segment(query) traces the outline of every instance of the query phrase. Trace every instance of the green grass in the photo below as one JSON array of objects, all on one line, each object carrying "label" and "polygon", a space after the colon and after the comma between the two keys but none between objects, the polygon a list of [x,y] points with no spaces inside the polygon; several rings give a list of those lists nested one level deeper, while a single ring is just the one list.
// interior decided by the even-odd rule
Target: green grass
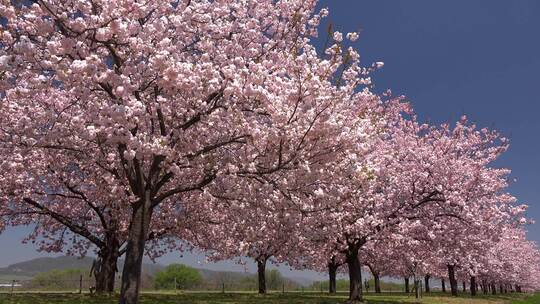
[{"label": "green grass", "polygon": [[538,294],[536,294],[525,299],[512,302],[512,304],[539,304],[540,302],[540,293]]},{"label": "green grass", "polygon": [[[141,296],[141,304],[250,304],[254,303],[267,304],[331,304],[344,303],[347,297],[344,292],[334,296],[325,295],[318,293],[273,293],[263,296],[252,293],[202,293],[160,294],[154,294],[146,293]],[[410,303],[438,304],[540,304],[540,295],[511,294],[491,296],[479,296],[474,299],[465,295],[454,299],[447,294],[438,293],[424,297],[418,301],[411,295],[400,293],[385,293],[378,295],[369,294],[365,297],[368,304],[387,304]],[[117,296],[108,297],[104,296],[99,297],[86,294],[34,293],[17,293],[10,295],[6,293],[0,293],[0,304],[117,304]]]}]

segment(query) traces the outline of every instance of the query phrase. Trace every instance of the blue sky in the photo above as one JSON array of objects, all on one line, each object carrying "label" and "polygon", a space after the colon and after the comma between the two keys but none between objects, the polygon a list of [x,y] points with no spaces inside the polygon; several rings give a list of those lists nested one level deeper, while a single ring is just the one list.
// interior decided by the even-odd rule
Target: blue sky
[{"label": "blue sky", "polygon": [[[327,0],[320,3],[321,7],[329,7],[330,15],[326,21],[345,32],[361,28],[362,32],[356,45],[360,52],[364,66],[376,61],[383,61],[386,65],[374,75],[374,81],[378,90],[391,89],[395,95],[405,94],[422,121],[436,123],[456,121],[463,113],[480,126],[496,129],[510,139],[510,149],[495,165],[512,168],[512,177],[516,179],[509,189],[521,202],[529,205],[528,216],[540,220],[540,96],[540,1],[530,0],[503,1],[489,0],[468,0],[440,1],[418,0],[401,1],[381,0],[333,1]],[[540,242],[540,223],[528,227],[530,238]]]},{"label": "blue sky", "polygon": [[[499,1],[495,0],[465,0],[443,1],[417,0],[398,1],[384,0],[326,0],[320,2],[320,7],[329,7],[330,15],[325,22],[332,22],[335,29],[345,32],[363,29],[359,40],[355,45],[360,51],[364,66],[376,61],[385,61],[385,67],[374,75],[377,90],[391,89],[395,95],[402,94],[412,103],[421,120],[436,123],[456,121],[463,113],[482,127],[494,128],[511,139],[511,147],[496,165],[513,169],[512,177],[517,178],[509,190],[521,201],[530,205],[528,216],[540,220],[540,118],[540,74],[540,1],[530,0]],[[21,245],[19,241],[26,231],[22,229],[8,229],[0,238],[0,266],[38,256],[31,245]],[[201,266],[197,261],[205,261],[201,254],[186,254],[181,259],[179,254],[170,254],[161,259],[162,263],[180,262]],[[243,271],[243,267],[227,262],[214,265],[202,262],[204,267],[214,269],[230,269]],[[540,242],[540,224],[529,225],[529,238]],[[290,272],[282,268],[286,275],[316,277],[313,273]],[[253,265],[249,264],[247,269],[254,271]]]}]

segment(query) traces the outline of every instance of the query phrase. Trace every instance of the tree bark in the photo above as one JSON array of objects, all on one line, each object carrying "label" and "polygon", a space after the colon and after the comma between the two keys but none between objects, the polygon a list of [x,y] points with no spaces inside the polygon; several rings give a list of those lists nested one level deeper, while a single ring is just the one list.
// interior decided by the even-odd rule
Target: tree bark
[{"label": "tree bark", "polygon": [[442,292],[445,293],[446,291],[445,279],[443,278],[442,277],[441,282]]},{"label": "tree bark", "polygon": [[470,288],[471,296],[476,296],[477,292],[476,276],[471,276],[470,281]]},{"label": "tree bark", "polygon": [[95,272],[96,287],[95,292],[99,294],[108,293],[110,294],[114,292],[115,278],[117,270],[118,252],[118,247],[110,243],[110,246],[101,250],[98,257],[101,261],[100,269]]},{"label": "tree bark", "polygon": [[331,261],[328,263],[329,281],[329,293],[331,294],[335,294],[336,292],[336,278],[338,266],[335,261],[335,257],[332,257]]},{"label": "tree bark", "polygon": [[369,267],[370,271],[372,274],[374,278],[375,292],[376,293],[381,293],[380,282],[380,274],[373,266],[368,264],[367,266]]},{"label": "tree bark", "polygon": [[429,286],[430,275],[425,275],[424,279],[425,283],[424,281],[425,285],[425,292],[428,293],[430,292],[430,284]]},{"label": "tree bark", "polygon": [[483,294],[486,295],[488,294],[488,285],[486,280],[485,279],[483,280],[482,281]]},{"label": "tree bark", "polygon": [[358,258],[359,245],[349,245],[349,248],[346,253],[346,261],[348,266],[349,272],[349,284],[350,286],[348,303],[359,303],[363,301],[362,286],[361,264]]},{"label": "tree bark", "polygon": [[141,280],[142,264],[146,240],[149,232],[150,223],[152,215],[152,211],[150,195],[150,191],[146,190],[143,198],[133,207],[132,216],[132,220],[130,224],[127,245],[126,254],[122,276],[122,282],[119,304],[137,304]]},{"label": "tree bark", "polygon": [[464,281],[462,282],[463,292],[466,292],[466,282]]},{"label": "tree bark", "polygon": [[405,279],[404,277],[405,285],[405,293],[410,293],[409,279],[407,276]]},{"label": "tree bark", "polygon": [[380,274],[378,272],[374,272],[376,273],[373,273],[374,279],[375,289],[375,293],[381,293],[380,278]]},{"label": "tree bark", "polygon": [[501,283],[499,286],[499,293],[501,293],[501,295],[504,291],[503,285]]},{"label": "tree bark", "polygon": [[496,295],[497,294],[495,282],[494,284],[492,281],[491,286],[491,290],[493,295]]},{"label": "tree bark", "polygon": [[458,294],[457,279],[456,281],[455,274],[455,265],[447,265],[448,270],[448,274],[450,283],[451,291],[452,296],[457,296]]},{"label": "tree bark", "polygon": [[260,257],[255,261],[257,261],[258,281],[258,293],[261,294],[266,294],[267,291],[266,286],[266,276],[265,278],[266,270],[266,264],[267,258],[263,256],[264,257]]},{"label": "tree bark", "polygon": [[420,280],[417,279],[415,275],[414,280],[415,296],[416,299],[420,298],[419,297],[419,290]]}]

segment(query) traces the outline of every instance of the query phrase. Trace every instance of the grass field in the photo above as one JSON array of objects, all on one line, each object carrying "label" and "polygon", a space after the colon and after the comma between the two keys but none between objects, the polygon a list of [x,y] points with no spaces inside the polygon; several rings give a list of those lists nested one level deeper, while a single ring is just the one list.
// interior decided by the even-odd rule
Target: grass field
[{"label": "grass field", "polygon": [[[249,304],[253,303],[268,304],[326,304],[343,303],[346,299],[346,294],[340,294],[333,296],[311,293],[293,293],[283,294],[275,293],[262,296],[252,293],[186,293],[184,294],[142,294],[141,299],[141,304]],[[445,294],[438,293],[433,295],[425,296],[418,301],[411,295],[392,293],[377,295],[367,295],[365,302],[371,304],[423,303],[430,304],[540,304],[540,294],[533,295],[529,294],[513,294],[490,296],[480,296],[473,299],[465,295],[458,298],[453,298]],[[0,293],[0,304],[117,304],[116,297],[99,297],[87,295],[50,293],[18,293],[11,295],[4,293]]]}]

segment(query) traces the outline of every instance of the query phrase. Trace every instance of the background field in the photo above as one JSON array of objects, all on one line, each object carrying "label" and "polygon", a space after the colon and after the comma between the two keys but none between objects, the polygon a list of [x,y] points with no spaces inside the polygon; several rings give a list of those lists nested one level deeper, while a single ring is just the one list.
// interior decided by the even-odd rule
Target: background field
[{"label": "background field", "polygon": [[[204,293],[161,294],[154,294],[146,293],[141,296],[141,304],[249,304],[253,303],[268,304],[324,304],[345,303],[347,296],[344,292],[333,296],[314,293],[291,293],[283,294],[275,293],[262,296],[252,293]],[[510,294],[491,296],[480,296],[474,299],[462,294],[459,298],[453,298],[445,294],[438,293],[424,297],[418,301],[413,296],[400,293],[385,293],[380,295],[366,295],[366,303],[375,304],[417,303],[434,304],[540,304],[540,294],[533,295],[529,294]],[[87,295],[44,293],[17,293],[12,295],[5,293],[0,293],[0,304],[117,304],[117,297],[99,297]]]}]

